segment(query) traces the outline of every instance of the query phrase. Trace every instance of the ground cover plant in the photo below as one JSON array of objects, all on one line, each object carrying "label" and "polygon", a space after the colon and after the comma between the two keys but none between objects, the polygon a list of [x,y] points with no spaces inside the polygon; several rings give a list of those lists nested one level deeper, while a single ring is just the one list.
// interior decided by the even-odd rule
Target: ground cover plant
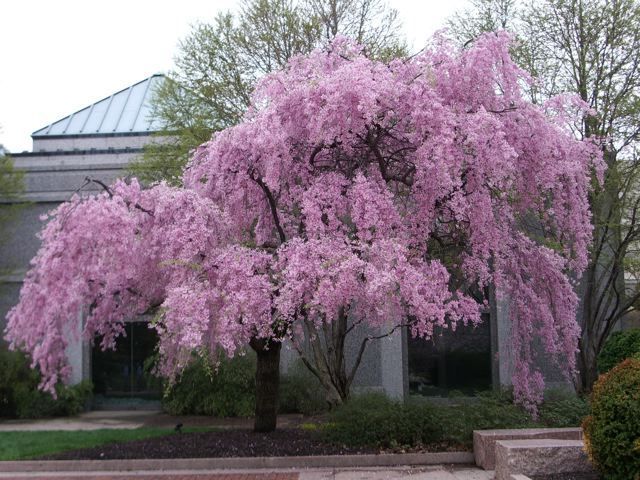
[{"label": "ground cover plant", "polygon": [[514,404],[510,392],[493,393],[487,392],[475,398],[464,397],[435,402],[424,398],[413,398],[405,404],[391,400],[380,394],[370,394],[354,398],[331,414],[327,423],[316,426],[327,441],[353,446],[372,446],[385,449],[426,449],[431,450],[468,449],[472,447],[472,430],[487,429],[546,427],[578,427],[589,411],[587,402],[575,396],[557,394],[543,403],[540,409],[540,415],[535,419],[523,408]]},{"label": "ground cover plant", "polygon": [[[19,303],[8,315],[7,338],[13,347],[28,351],[43,375],[42,387],[53,392],[55,383],[71,374],[65,353],[70,330],[91,340],[100,335],[102,348],[109,348],[124,330],[124,319],[155,308],[161,373],[173,379],[192,361],[194,352],[224,350],[229,356],[248,345],[256,352],[256,431],[276,428],[281,341],[288,338],[323,386],[331,403],[345,401],[370,337],[364,339],[354,362],[346,367],[345,336],[359,323],[391,332],[406,325],[413,336],[429,338],[436,327],[454,329],[459,323],[479,323],[487,301],[484,294],[490,286],[510,298],[514,399],[533,411],[542,400],[543,374],[533,366],[539,351],[563,371],[573,373],[579,329],[575,319],[577,300],[572,280],[585,269],[591,232],[588,198],[594,172],[602,174],[601,152],[595,142],[577,140],[570,129],[587,114],[585,102],[564,95],[538,106],[525,99],[520,86],[531,79],[509,59],[510,36],[501,33],[484,35],[469,48],[457,49],[439,36],[420,55],[384,63],[368,58],[358,45],[339,37],[325,48],[293,59],[284,70],[267,76],[255,90],[251,107],[240,124],[218,133],[197,149],[183,175],[184,189],[161,184],[143,190],[137,181],[115,183],[96,197],[77,196],[53,211],[42,233],[42,245],[22,286]],[[82,332],[78,332],[77,311],[86,313]]]}]

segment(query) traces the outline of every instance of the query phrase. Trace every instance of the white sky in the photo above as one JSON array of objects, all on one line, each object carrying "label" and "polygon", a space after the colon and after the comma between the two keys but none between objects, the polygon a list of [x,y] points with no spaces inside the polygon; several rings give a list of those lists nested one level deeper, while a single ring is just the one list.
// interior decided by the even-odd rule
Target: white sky
[{"label": "white sky", "polygon": [[[236,8],[237,0],[181,0],[170,2],[163,0],[110,0],[106,2],[87,0],[1,0],[0,6],[0,143],[12,153],[31,150],[31,133],[49,124],[151,75],[171,69],[179,40],[188,34],[193,23],[211,21],[218,11]],[[388,0],[389,4],[398,10],[409,42],[417,51],[434,31],[443,27],[447,17],[468,5],[466,0]]]}]

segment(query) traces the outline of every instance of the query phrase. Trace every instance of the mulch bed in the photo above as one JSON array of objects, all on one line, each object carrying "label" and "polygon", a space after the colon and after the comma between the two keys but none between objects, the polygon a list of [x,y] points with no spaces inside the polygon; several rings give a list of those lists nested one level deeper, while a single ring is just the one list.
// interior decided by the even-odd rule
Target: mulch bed
[{"label": "mulch bed", "polygon": [[594,473],[560,473],[558,474],[547,475],[537,476],[532,476],[532,480],[600,480],[601,478],[598,474]]},{"label": "mulch bed", "polygon": [[231,430],[177,434],[161,437],[107,445],[91,448],[69,451],[42,457],[39,459],[54,460],[151,459],[186,458],[243,457],[278,456],[336,455],[380,453],[378,449],[350,447],[330,444],[321,440],[316,433],[299,429],[281,429],[265,434],[255,433],[249,430]]}]

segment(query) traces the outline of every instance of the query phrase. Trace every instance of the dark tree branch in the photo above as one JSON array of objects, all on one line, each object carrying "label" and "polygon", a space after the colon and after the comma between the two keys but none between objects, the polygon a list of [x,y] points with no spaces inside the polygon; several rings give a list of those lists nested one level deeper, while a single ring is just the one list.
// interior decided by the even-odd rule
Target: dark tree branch
[{"label": "dark tree branch", "polygon": [[[94,183],[102,187],[104,191],[108,194],[110,199],[114,198],[113,197],[113,193],[111,189],[103,182],[88,176],[84,178],[86,182],[85,185],[89,183]],[[133,207],[143,212],[148,214],[153,217],[154,213],[150,210],[143,207],[136,202]],[[125,201],[127,206],[131,206],[131,202]]]},{"label": "dark tree branch", "polygon": [[283,229],[281,225],[277,209],[276,201],[272,193],[268,187],[261,178],[255,175],[255,170],[251,170],[249,174],[250,178],[261,188],[267,198],[275,225],[278,232],[278,234],[281,244],[286,243],[286,237]]}]

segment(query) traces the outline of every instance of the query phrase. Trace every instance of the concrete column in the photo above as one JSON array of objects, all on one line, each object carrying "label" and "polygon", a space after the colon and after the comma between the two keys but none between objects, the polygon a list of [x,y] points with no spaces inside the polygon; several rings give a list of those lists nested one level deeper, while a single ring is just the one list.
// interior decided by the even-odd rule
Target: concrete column
[{"label": "concrete column", "polygon": [[387,337],[379,340],[380,344],[380,360],[382,387],[386,395],[390,398],[397,400],[404,401],[408,396],[408,386],[407,333],[405,328],[400,328]]},{"label": "concrete column", "polygon": [[508,386],[512,385],[513,364],[513,357],[510,345],[510,334],[511,324],[509,318],[509,299],[505,297],[500,298],[500,295],[493,294],[495,307],[491,307],[490,324],[491,331],[493,363],[492,373],[494,377],[493,381],[494,387],[504,386]]},{"label": "concrete column", "polygon": [[70,380],[70,384],[76,384],[81,382],[85,378],[85,351],[84,342],[81,336],[83,321],[82,313],[78,313],[76,324],[70,327],[66,333],[68,344],[66,350],[67,359],[72,370]]}]

